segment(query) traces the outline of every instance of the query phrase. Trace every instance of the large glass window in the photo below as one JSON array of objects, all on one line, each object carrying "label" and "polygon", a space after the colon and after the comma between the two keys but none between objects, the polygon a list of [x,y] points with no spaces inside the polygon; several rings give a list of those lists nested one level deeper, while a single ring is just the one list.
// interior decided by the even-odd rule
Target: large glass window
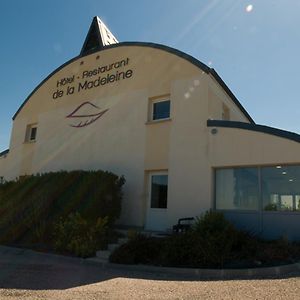
[{"label": "large glass window", "polygon": [[168,184],[168,175],[152,175],[151,178],[151,208],[167,208],[167,204]]},{"label": "large glass window", "polygon": [[257,210],[259,207],[259,191],[258,168],[233,168],[231,169],[220,169],[216,170],[216,209],[228,209],[251,210]]},{"label": "large glass window", "polygon": [[263,206],[264,210],[269,211],[300,211],[300,166],[279,166],[267,167],[261,168],[262,180],[262,186]]},{"label": "large glass window", "polygon": [[[251,168],[240,168],[220,169],[216,170],[216,209],[225,209],[256,210],[261,208],[265,211],[300,211],[300,165],[291,166],[278,165],[274,166]],[[259,171],[261,175],[258,177]]]}]

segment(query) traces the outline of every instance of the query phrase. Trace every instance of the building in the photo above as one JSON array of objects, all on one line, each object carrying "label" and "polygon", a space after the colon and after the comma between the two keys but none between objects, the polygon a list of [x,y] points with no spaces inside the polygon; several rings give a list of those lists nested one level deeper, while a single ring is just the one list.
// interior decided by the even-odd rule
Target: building
[{"label": "building", "polygon": [[269,238],[284,236],[300,240],[300,135],[256,124],[234,95],[215,71],[191,56],[166,46],[151,43],[129,42],[119,43],[99,18],[95,17],[88,33],[80,54],[57,69],[35,88],[13,117],[13,126],[9,150],[0,153],[0,175],[5,181],[29,174],[61,170],[89,169],[103,169],[125,176],[124,199],[120,224],[143,227],[152,230],[165,230],[177,222],[178,218],[196,216],[209,209],[221,210],[239,226]]}]

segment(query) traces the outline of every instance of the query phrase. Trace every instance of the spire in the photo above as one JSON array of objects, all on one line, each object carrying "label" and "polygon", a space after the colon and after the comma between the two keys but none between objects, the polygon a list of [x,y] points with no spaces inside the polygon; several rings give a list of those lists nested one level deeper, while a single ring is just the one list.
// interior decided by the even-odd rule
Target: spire
[{"label": "spire", "polygon": [[118,43],[117,39],[114,36],[104,23],[102,22],[98,16],[95,16],[90,26],[89,30],[82,48],[80,54],[83,55],[87,54],[92,51],[97,49],[99,50],[108,45]]}]

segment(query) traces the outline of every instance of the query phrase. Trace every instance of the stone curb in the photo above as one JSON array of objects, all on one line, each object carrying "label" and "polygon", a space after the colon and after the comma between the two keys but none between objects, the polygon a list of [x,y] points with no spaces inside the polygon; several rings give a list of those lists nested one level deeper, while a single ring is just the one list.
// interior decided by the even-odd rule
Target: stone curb
[{"label": "stone curb", "polygon": [[95,260],[90,259],[87,263],[95,265],[96,264],[105,268],[109,268],[129,271],[142,272],[153,273],[163,275],[170,275],[193,278],[196,279],[245,279],[264,278],[283,277],[296,272],[300,272],[300,263],[297,263],[279,266],[258,268],[236,269],[207,269],[185,268],[179,268],[165,267],[142,265],[130,265],[99,262],[95,259]]},{"label": "stone curb", "polygon": [[179,268],[163,267],[143,265],[133,265],[117,264],[106,262],[91,258],[86,259],[49,253],[37,252],[29,249],[9,247],[0,245],[0,253],[7,253],[19,255],[25,254],[31,257],[43,257],[45,264],[48,259],[54,259],[60,261],[83,264],[92,266],[125,271],[144,272],[168,276],[192,277],[194,279],[241,279],[264,278],[284,276],[300,271],[300,262],[286,265],[270,267],[239,269],[206,269],[184,268]]}]

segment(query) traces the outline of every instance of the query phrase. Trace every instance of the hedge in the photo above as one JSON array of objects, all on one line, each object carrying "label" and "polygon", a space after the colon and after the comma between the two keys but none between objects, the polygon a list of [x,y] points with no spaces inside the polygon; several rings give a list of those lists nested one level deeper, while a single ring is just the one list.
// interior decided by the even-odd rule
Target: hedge
[{"label": "hedge", "polygon": [[124,178],[116,175],[110,172],[102,171],[72,171],[70,172],[62,171],[28,176],[14,181],[7,182],[0,185],[0,242],[8,244],[11,243],[21,243],[44,242],[50,243],[53,238],[52,232],[55,224],[60,221],[67,219],[70,214],[79,213],[81,217],[91,223],[96,223],[98,218],[108,218],[108,226],[111,226],[120,215],[121,209],[122,187],[125,182]]}]

